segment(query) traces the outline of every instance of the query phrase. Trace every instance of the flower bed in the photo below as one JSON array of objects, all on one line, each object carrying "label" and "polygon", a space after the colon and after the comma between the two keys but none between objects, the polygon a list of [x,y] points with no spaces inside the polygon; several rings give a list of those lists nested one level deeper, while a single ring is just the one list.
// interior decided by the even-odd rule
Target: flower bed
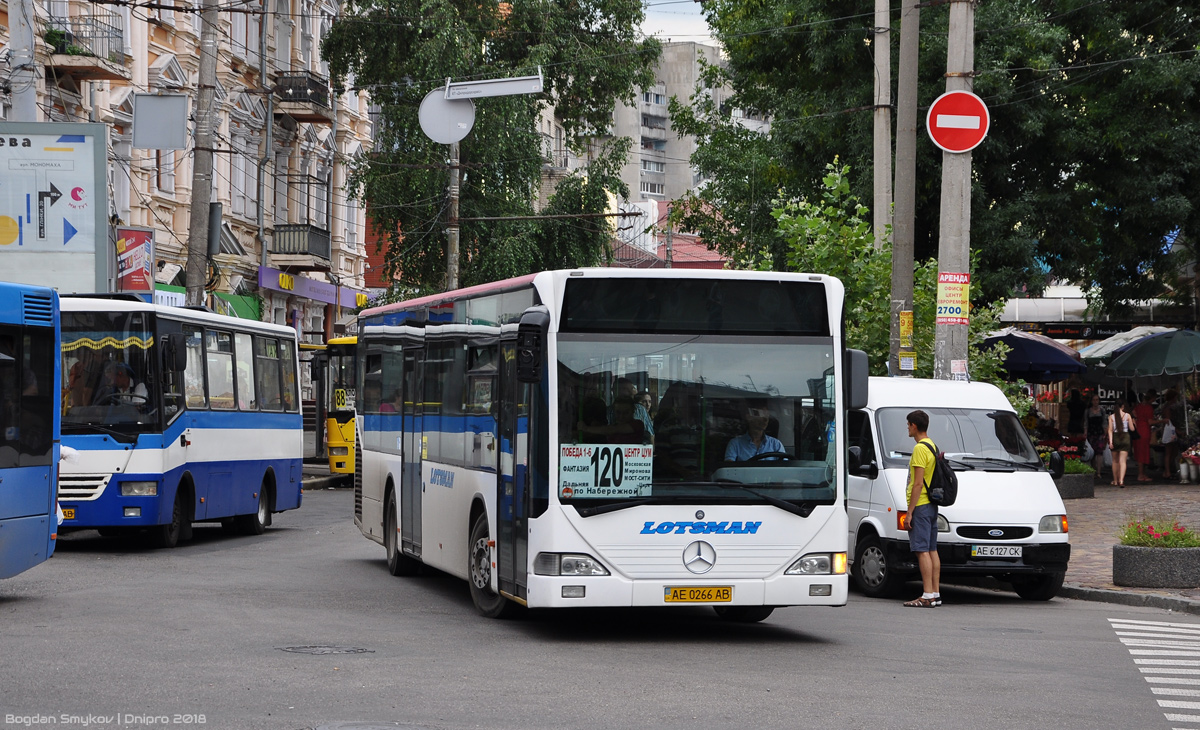
[{"label": "flower bed", "polygon": [[1158,517],[1130,518],[1120,534],[1121,544],[1113,546],[1113,581],[1115,585],[1157,588],[1200,588],[1200,536],[1171,518]]}]

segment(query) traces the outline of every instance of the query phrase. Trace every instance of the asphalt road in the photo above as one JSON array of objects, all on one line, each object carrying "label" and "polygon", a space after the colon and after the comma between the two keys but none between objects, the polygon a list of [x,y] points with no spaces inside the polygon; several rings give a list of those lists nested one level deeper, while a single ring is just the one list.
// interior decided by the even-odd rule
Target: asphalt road
[{"label": "asphalt road", "polygon": [[[400,579],[387,574],[382,548],[361,537],[351,522],[352,495],[347,489],[307,492],[303,509],[275,516],[275,526],[262,537],[226,537],[219,528],[197,527],[195,541],[169,552],[144,548],[136,540],[99,538],[93,531],[66,536],[52,561],[0,584],[0,727],[199,727],[224,729],[527,728],[1053,728],[1200,728],[1200,697],[1158,695],[1135,661],[1199,663],[1200,619],[1157,610],[1064,600],[1027,604],[1011,594],[971,588],[944,588],[945,607],[918,610],[853,594],[847,608],[781,609],[761,625],[726,625],[705,608],[534,614],[515,621],[485,620],[474,613],[465,583],[440,574]],[[1131,628],[1157,631],[1172,652],[1160,655],[1163,645],[1129,639]]]}]

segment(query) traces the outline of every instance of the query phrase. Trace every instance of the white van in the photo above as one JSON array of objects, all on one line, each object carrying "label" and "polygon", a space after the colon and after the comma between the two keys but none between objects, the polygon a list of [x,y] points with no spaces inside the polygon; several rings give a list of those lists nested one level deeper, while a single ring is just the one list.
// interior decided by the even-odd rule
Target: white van
[{"label": "white van", "polygon": [[943,579],[955,576],[991,576],[1010,583],[1023,599],[1050,600],[1061,588],[1070,554],[1065,507],[1048,470],[1044,467],[1004,393],[991,384],[879,377],[870,379],[868,407],[848,412],[846,442],[851,452],[847,490],[850,551],[855,582],[867,596],[893,595],[907,580],[920,579],[917,563],[900,520],[906,516],[908,461],[916,443],[907,434],[907,414],[920,408],[930,416],[929,435],[956,471],[960,488],[954,505],[938,510],[938,548]]}]

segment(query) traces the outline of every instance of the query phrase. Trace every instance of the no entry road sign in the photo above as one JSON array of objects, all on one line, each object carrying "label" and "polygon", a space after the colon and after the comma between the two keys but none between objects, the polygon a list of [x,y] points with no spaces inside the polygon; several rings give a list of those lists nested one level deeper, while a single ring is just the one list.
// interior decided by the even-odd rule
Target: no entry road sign
[{"label": "no entry road sign", "polygon": [[990,124],[990,117],[987,107],[980,98],[972,93],[964,91],[950,91],[937,98],[930,107],[927,116],[927,128],[930,138],[939,148],[952,153],[961,153],[970,151],[980,144],[986,135]]}]

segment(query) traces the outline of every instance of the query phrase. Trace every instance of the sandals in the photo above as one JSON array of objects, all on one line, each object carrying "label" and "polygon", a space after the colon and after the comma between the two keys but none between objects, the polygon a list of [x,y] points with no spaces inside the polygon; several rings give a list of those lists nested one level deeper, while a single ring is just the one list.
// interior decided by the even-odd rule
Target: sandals
[{"label": "sandals", "polygon": [[902,606],[909,607],[935,607],[940,605],[940,601],[936,599],[931,599],[920,597],[910,601],[904,602]]}]

